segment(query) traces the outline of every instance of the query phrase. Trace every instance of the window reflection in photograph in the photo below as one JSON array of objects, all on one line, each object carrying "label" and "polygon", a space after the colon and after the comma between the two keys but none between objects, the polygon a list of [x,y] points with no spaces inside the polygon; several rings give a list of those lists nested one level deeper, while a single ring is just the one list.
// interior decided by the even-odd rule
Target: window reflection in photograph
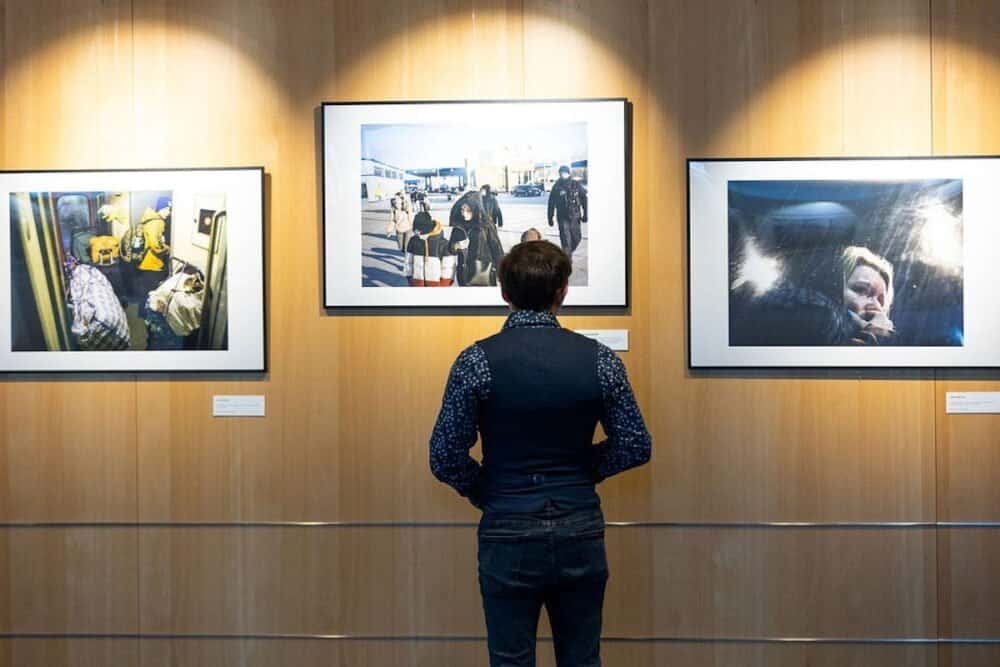
[{"label": "window reflection in photograph", "polygon": [[732,346],[838,346],[865,345],[962,347],[964,340],[963,279],[963,181],[956,178],[906,181],[808,181],[804,180],[730,181],[728,185],[729,301],[729,341]]}]

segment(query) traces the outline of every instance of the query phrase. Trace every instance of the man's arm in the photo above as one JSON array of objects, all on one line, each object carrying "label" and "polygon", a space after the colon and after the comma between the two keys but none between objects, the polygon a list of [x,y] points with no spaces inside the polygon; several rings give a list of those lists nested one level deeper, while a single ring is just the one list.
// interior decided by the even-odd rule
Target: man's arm
[{"label": "man's arm", "polygon": [[626,369],[618,356],[606,346],[600,344],[598,354],[598,373],[602,392],[603,408],[601,422],[608,439],[594,446],[594,469],[600,480],[648,462],[651,456],[651,438],[646,428],[627,377]]},{"label": "man's arm", "polygon": [[430,469],[437,479],[451,486],[461,495],[469,498],[474,505],[479,506],[475,494],[482,466],[468,454],[477,441],[479,404],[485,398],[490,379],[488,362],[482,350],[475,344],[461,353],[451,369],[441,408],[430,442]]},{"label": "man's arm", "polygon": [[550,190],[550,194],[548,199],[547,214],[547,218],[549,226],[554,226],[553,217],[555,210],[556,199],[555,195],[556,195],[557,186],[554,185]]}]

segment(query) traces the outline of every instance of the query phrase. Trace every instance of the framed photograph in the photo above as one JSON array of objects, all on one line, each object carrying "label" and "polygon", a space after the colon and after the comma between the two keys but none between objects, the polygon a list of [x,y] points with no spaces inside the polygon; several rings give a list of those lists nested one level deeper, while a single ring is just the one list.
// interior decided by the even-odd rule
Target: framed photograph
[{"label": "framed photograph", "polygon": [[325,307],[504,306],[496,276],[499,261],[514,245],[527,240],[547,240],[560,245],[573,259],[567,306],[627,306],[628,116],[626,99],[589,100],[330,103],[323,104],[324,254]]},{"label": "framed photograph", "polygon": [[50,171],[0,172],[0,190],[8,204],[3,211],[8,232],[0,235],[0,293],[10,296],[0,300],[0,372],[265,371],[264,263],[263,250],[263,168],[234,169]]},{"label": "framed photograph", "polygon": [[1000,157],[926,158],[891,159],[693,159],[688,161],[689,301],[689,364],[695,367],[1000,367],[1000,299],[995,298],[1000,279],[1000,235],[995,200],[1000,174]]}]

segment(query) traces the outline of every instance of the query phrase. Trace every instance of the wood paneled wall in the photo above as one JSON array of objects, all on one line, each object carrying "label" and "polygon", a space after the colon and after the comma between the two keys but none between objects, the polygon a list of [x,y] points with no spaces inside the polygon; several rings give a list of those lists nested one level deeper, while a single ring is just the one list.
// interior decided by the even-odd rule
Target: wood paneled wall
[{"label": "wood paneled wall", "polygon": [[[615,521],[723,522],[800,521],[1000,521],[1000,417],[945,415],[946,390],[1000,389],[997,373],[881,372],[692,373],[686,369],[685,156],[884,155],[1000,153],[1000,6],[986,0],[295,0],[0,0],[3,85],[0,89],[0,166],[4,169],[266,165],[270,372],[265,376],[4,377],[0,382],[0,522],[475,521],[476,513],[428,474],[426,443],[449,365],[460,348],[498,328],[503,316],[340,314],[322,310],[316,107],[323,100],[626,96],[634,103],[632,305],[627,313],[566,314],[567,326],[630,328],[633,348],[623,355],[656,442],[652,464],[602,485],[607,518]],[[331,634],[452,637],[484,635],[475,577],[474,530],[468,526],[315,528],[82,526],[0,527],[0,636],[0,667],[79,665],[485,665],[483,641],[8,638],[25,633],[226,634]],[[999,637],[1000,530],[678,527],[609,528],[611,574],[605,634],[626,637]],[[608,665],[841,665],[986,666],[1000,662],[1000,649],[990,645],[738,644],[711,642],[609,642],[605,650]],[[219,393],[266,393],[269,416],[255,421],[211,418],[210,396]]]}]

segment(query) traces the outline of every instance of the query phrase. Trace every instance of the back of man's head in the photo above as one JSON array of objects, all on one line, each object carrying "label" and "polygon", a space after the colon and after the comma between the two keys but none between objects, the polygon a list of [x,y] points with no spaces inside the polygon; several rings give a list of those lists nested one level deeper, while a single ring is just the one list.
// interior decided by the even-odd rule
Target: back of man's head
[{"label": "back of man's head", "polygon": [[499,280],[505,300],[517,310],[549,311],[560,305],[572,270],[571,260],[561,248],[547,241],[534,241],[516,244],[500,263],[499,270]]}]

